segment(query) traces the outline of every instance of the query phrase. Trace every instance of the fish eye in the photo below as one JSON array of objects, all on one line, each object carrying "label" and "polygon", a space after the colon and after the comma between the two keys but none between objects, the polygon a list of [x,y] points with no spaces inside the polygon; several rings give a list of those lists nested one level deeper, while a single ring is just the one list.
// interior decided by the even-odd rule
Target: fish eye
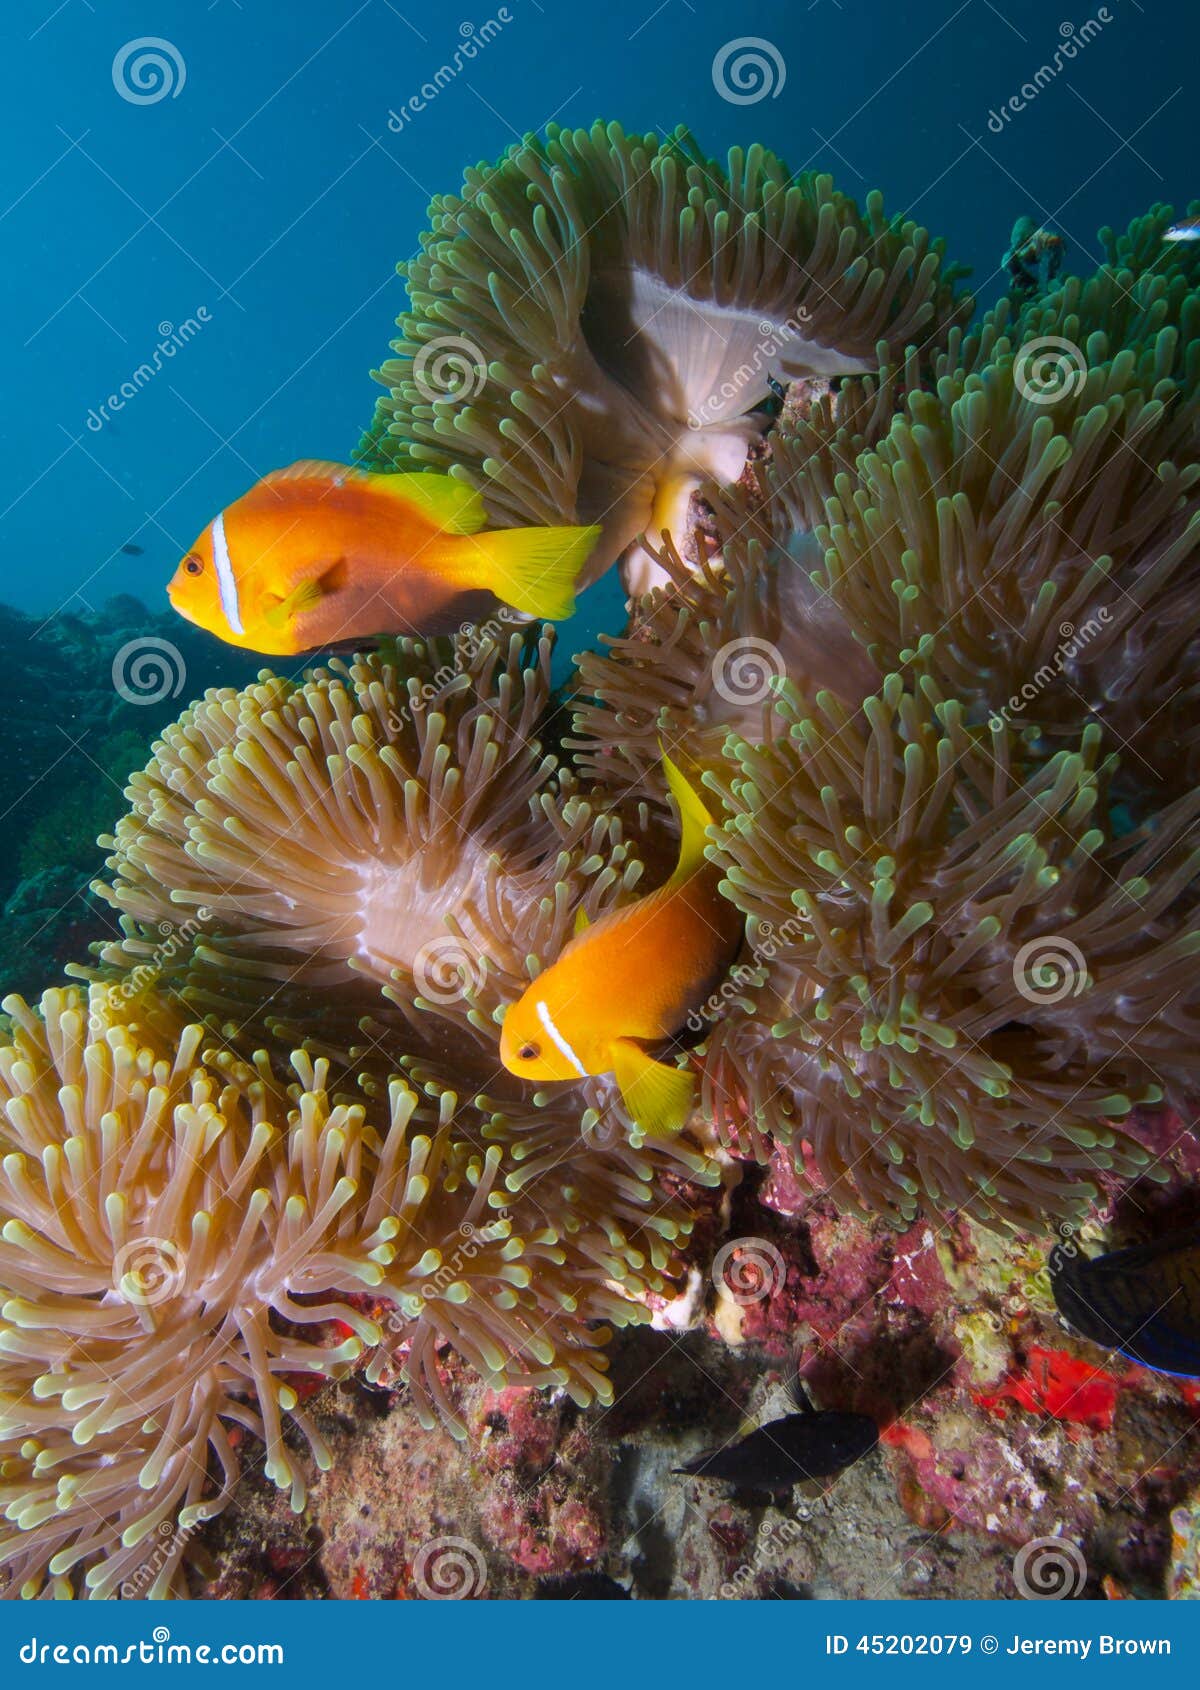
[{"label": "fish eye", "polygon": [[187,573],[193,575],[198,575],[203,572],[204,566],[203,561],[196,553],[191,553],[186,556],[184,560],[184,568]]},{"label": "fish eye", "polygon": [[532,1061],[538,1058],[540,1054],[540,1047],[534,1043],[526,1043],[519,1048],[518,1055],[519,1059],[523,1061]]}]

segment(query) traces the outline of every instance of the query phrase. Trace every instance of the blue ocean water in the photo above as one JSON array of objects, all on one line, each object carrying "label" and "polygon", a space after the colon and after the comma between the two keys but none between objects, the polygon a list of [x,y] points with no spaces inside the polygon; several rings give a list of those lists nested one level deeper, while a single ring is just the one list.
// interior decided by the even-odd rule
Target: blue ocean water
[{"label": "blue ocean water", "polygon": [[[746,0],[734,7],[707,0],[510,0],[427,6],[388,0],[8,0],[0,20],[0,87],[5,115],[2,300],[6,376],[0,488],[1,599],[43,616],[100,606],[112,594],[133,592],[157,609],[179,556],[214,513],[267,470],[303,456],[346,459],[370,417],[377,390],[367,373],[383,359],[404,294],[394,264],[413,252],[431,193],[458,187],[464,164],[494,157],[529,128],[615,117],[630,129],[688,125],[711,153],[758,138],[798,168],[823,168],[855,197],[880,187],[889,212],[907,211],[946,237],[950,254],[971,265],[982,298],[994,295],[1011,223],[1023,213],[1060,231],[1078,268],[1097,260],[1096,226],[1123,223],[1153,200],[1184,202],[1195,192],[1194,94],[1200,15],[1181,0],[1062,0]],[[778,64],[767,89],[721,90],[713,65],[731,40],[765,40]],[[131,100],[129,46],[158,39],[170,90]],[[1020,102],[1020,90],[1072,33],[1081,44],[1060,74]],[[425,101],[419,91],[474,32],[476,56]],[[162,346],[155,375],[117,408],[108,402]]]}]

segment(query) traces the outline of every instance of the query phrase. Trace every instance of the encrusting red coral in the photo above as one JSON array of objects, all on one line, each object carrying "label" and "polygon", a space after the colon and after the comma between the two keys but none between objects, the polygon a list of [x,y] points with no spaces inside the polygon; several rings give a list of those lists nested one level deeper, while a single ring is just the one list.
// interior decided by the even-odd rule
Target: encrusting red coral
[{"label": "encrusting red coral", "polygon": [[998,1391],[972,1393],[979,1405],[1002,1418],[1007,1416],[1006,1402],[1011,1401],[1023,1409],[1043,1414],[1097,1431],[1111,1430],[1124,1378],[1080,1360],[1067,1351],[1032,1346],[1024,1368],[1012,1372]]}]

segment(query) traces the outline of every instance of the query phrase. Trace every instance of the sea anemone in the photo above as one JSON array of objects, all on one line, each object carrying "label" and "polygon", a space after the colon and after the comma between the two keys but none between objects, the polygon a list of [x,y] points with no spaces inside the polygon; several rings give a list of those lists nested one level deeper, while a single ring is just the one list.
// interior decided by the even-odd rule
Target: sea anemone
[{"label": "sea anemone", "polygon": [[121,913],[122,938],[100,948],[103,961],[125,975],[178,984],[193,1008],[256,1016],[258,1025],[310,992],[331,993],[360,1015],[384,983],[405,1007],[450,996],[503,960],[514,965],[530,954],[530,931],[544,897],[594,907],[637,873],[616,833],[580,799],[567,796],[537,738],[549,693],[549,639],[529,658],[519,635],[502,642],[463,635],[435,651],[408,642],[289,681],[267,675],[246,691],[212,691],[165,732],[147,769],[130,778],[131,809],[109,841],[111,881],[96,884],[96,893]]},{"label": "sea anemone", "polygon": [[[1200,620],[1200,467],[1196,462],[1200,361],[1200,298],[1191,349],[1146,299],[1115,303],[1118,281],[1104,275],[1086,286],[1075,281],[1028,313],[1020,345],[1005,334],[991,340],[992,362],[942,375],[935,393],[912,390],[875,444],[859,452],[851,469],[836,469],[858,426],[850,419],[828,432],[828,412],[815,425],[827,429],[824,450],[814,450],[813,425],[775,440],[770,485],[815,520],[823,561],[814,574],[815,587],[831,596],[881,668],[925,676],[962,701],[972,722],[999,715],[1021,729],[1028,752],[1074,745],[1086,722],[1101,721],[1123,752],[1122,790],[1141,814],[1192,789],[1200,776],[1193,708],[1200,690],[1196,635]],[[1105,297],[1121,315],[1143,308],[1157,331],[1129,346],[1098,328],[1086,334],[1087,312],[1105,321]],[[1088,352],[1056,351],[1048,325],[1079,335]],[[1171,290],[1161,277],[1133,283],[1133,291],[1165,297]],[[1048,390],[1033,387],[1039,357],[1055,362],[1039,379],[1060,384]]]},{"label": "sea anemone", "polygon": [[210,694],[166,732],[148,769],[130,782],[133,807],[110,842],[113,879],[96,890],[122,912],[122,937],[100,947],[99,979],[111,999],[150,1018],[163,994],[247,1057],[263,1044],[284,1058],[298,1045],[329,1063],[334,1086],[382,1100],[398,1075],[435,1104],[454,1098],[456,1136],[481,1156],[496,1146],[506,1154],[501,1183],[552,1231],[575,1235],[596,1272],[636,1298],[667,1265],[687,1223],[672,1209],[654,1212],[658,1179],[712,1181],[706,1158],[686,1140],[641,1147],[614,1085],[605,1077],[539,1092],[505,1072],[498,1058],[499,1026],[506,1008],[571,938],[580,909],[592,919],[635,892],[642,870],[616,819],[593,806],[539,744],[548,698],[549,641],[530,660],[519,637],[507,643],[503,667],[494,642],[463,637],[448,653],[406,644],[291,683],[267,677],[243,693]]},{"label": "sea anemone", "polygon": [[448,1342],[490,1382],[560,1386],[581,1404],[610,1399],[600,1350],[612,1326],[644,1318],[643,1306],[612,1283],[662,1284],[615,1220],[641,1196],[656,1241],[687,1231],[679,1203],[626,1175],[601,1192],[594,1168],[561,1235],[521,1193],[505,1193],[503,1149],[468,1146],[456,1132],[453,1094],[419,1105],[416,1091],[393,1079],[383,1109],[331,1102],[325,1065],[297,1054],[288,1091],[262,1054],[254,1065],[205,1047],[202,1027],[183,1027],[172,1045],[116,1012],[107,992],[48,991],[37,1015],[19,997],[5,1000],[14,1042],[0,1052],[0,1096],[6,1109],[0,1194],[0,1345],[6,1364],[0,1407],[0,1492],[9,1529],[0,1539],[0,1561],[21,1594],[68,1594],[74,1569],[90,1595],[162,1595],[181,1589],[184,1554],[193,1531],[225,1506],[239,1475],[238,1446],[247,1432],[264,1444],[266,1475],[304,1505],[306,1455],[324,1468],[329,1454],[314,1422],[299,1405],[304,1382],[344,1373],[369,1349],[373,1374],[397,1357],[423,1420],[463,1430],[439,1372],[437,1350]]},{"label": "sea anemone", "polygon": [[786,686],[775,702],[789,729],[769,747],[732,741],[735,776],[709,776],[730,812],[713,855],[727,867],[725,889],[747,916],[757,972],[742,975],[743,1005],[717,1022],[705,1062],[707,1104],[726,1124],[748,1110],[758,1131],[811,1143],[818,1166],[843,1195],[907,1224],[923,1201],[939,1213],[961,1207],[994,1226],[1076,1216],[1095,1198],[1097,1172],[1133,1173],[1145,1159],[1107,1123],[1172,1088],[1195,1086],[1199,1025],[1191,983],[1200,932],[1186,917],[1200,856],[1186,841],[1200,806],[1191,799],[1162,814],[1154,830],[1113,844],[1102,827],[1112,764],[1099,756],[1099,729],[1026,774],[1011,728],[969,729],[962,706],[892,675],[857,714],[823,694],[813,712]]},{"label": "sea anemone", "polygon": [[812,585],[820,556],[810,535],[793,523],[788,505],[748,489],[724,493],[707,486],[712,535],[693,569],[668,535],[655,555],[665,580],[636,603],[628,632],[600,638],[605,650],[579,653],[572,749],[578,771],[616,799],[647,798],[666,809],[666,789],[661,770],[662,748],[702,769],[719,765],[729,731],[751,740],[770,741],[775,731],[773,701],[778,683],[787,679],[806,697],[826,688],[855,705],[878,684],[879,675],[830,594]]},{"label": "sea anemone", "polygon": [[[1104,268],[1016,311],[1005,301],[968,337],[955,328],[928,368],[914,349],[825,395],[790,394],[751,487],[712,493],[707,534],[722,550],[690,571],[669,544],[662,553],[671,585],[643,601],[628,636],[581,658],[575,753],[591,780],[656,799],[655,740],[686,744],[703,762],[728,814],[713,856],[727,867],[726,891],[749,917],[750,955],[736,968],[703,1059],[705,1105],[726,1139],[762,1159],[774,1138],[805,1148],[843,1196],[906,1223],[922,1204],[942,1214],[958,1206],[995,1225],[1077,1215],[1095,1195],[1098,1173],[1133,1171],[1142,1158],[1110,1125],[1139,1101],[1186,1094],[1196,1084],[1196,853],[1187,842],[1196,817],[1197,446],[1200,304],[1183,273],[1137,275]],[[1057,361],[1055,334],[1084,348],[1069,369]],[[889,679],[874,688],[850,632]],[[736,699],[725,669],[737,658],[748,685]]]},{"label": "sea anemone", "polygon": [[[770,375],[844,374],[874,367],[880,340],[895,350],[914,340],[936,342],[971,309],[942,263],[941,245],[913,222],[885,218],[879,194],[868,195],[865,215],[822,174],[793,175],[760,145],[730,151],[727,170],[705,157],[682,128],[667,136],[626,136],[617,125],[596,123],[590,130],[549,129],[514,146],[497,164],[467,171],[462,194],[436,197],[419,257],[403,267],[412,301],[379,379],[388,390],[359,452],[377,466],[429,464],[472,480],[500,522],[600,522],[605,530],[589,564],[590,579],[607,567],[644,531],[682,535],[689,496],[703,478],[732,485],[766,419],[752,414],[770,394]],[[627,572],[634,593],[653,583],[643,553]]]}]

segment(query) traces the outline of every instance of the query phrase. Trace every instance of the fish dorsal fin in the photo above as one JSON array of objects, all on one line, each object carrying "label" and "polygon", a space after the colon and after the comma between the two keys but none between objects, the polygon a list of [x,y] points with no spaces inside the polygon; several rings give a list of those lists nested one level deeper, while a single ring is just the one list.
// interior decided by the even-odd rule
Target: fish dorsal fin
[{"label": "fish dorsal fin", "polygon": [[263,476],[261,486],[274,487],[300,481],[318,482],[326,486],[355,485],[394,498],[420,513],[431,525],[444,532],[465,535],[477,533],[486,525],[487,518],[481,494],[464,481],[451,476],[433,473],[370,473],[353,466],[318,460],[299,460],[291,465]]},{"label": "fish dorsal fin", "polygon": [[638,1127],[649,1136],[669,1136],[679,1133],[686,1124],[694,1099],[694,1080],[690,1071],[654,1061],[632,1040],[618,1038],[611,1047],[614,1076],[627,1110]]},{"label": "fish dorsal fin", "polygon": [[712,817],[697,791],[667,754],[663,750],[662,759],[668,786],[680,813],[681,838],[678,862],[671,879],[672,885],[684,880],[706,863],[705,851],[707,830],[712,824]]},{"label": "fish dorsal fin", "polygon": [[433,473],[392,473],[366,476],[372,491],[382,493],[406,503],[442,532],[461,535],[475,534],[485,527],[487,518],[482,495],[467,482],[452,476]]},{"label": "fish dorsal fin", "polygon": [[584,908],[580,907],[577,911],[574,920],[573,932],[575,937],[582,935],[588,928],[590,924],[589,918]]},{"label": "fish dorsal fin", "polygon": [[316,460],[300,460],[287,467],[273,471],[262,477],[261,486],[275,486],[295,481],[315,481],[323,483],[340,485],[349,482],[365,483],[369,478],[364,472],[353,467],[328,461]]},{"label": "fish dorsal fin", "polygon": [[817,1412],[798,1373],[793,1378],[791,1389],[791,1395],[799,1415],[815,1417]]}]

